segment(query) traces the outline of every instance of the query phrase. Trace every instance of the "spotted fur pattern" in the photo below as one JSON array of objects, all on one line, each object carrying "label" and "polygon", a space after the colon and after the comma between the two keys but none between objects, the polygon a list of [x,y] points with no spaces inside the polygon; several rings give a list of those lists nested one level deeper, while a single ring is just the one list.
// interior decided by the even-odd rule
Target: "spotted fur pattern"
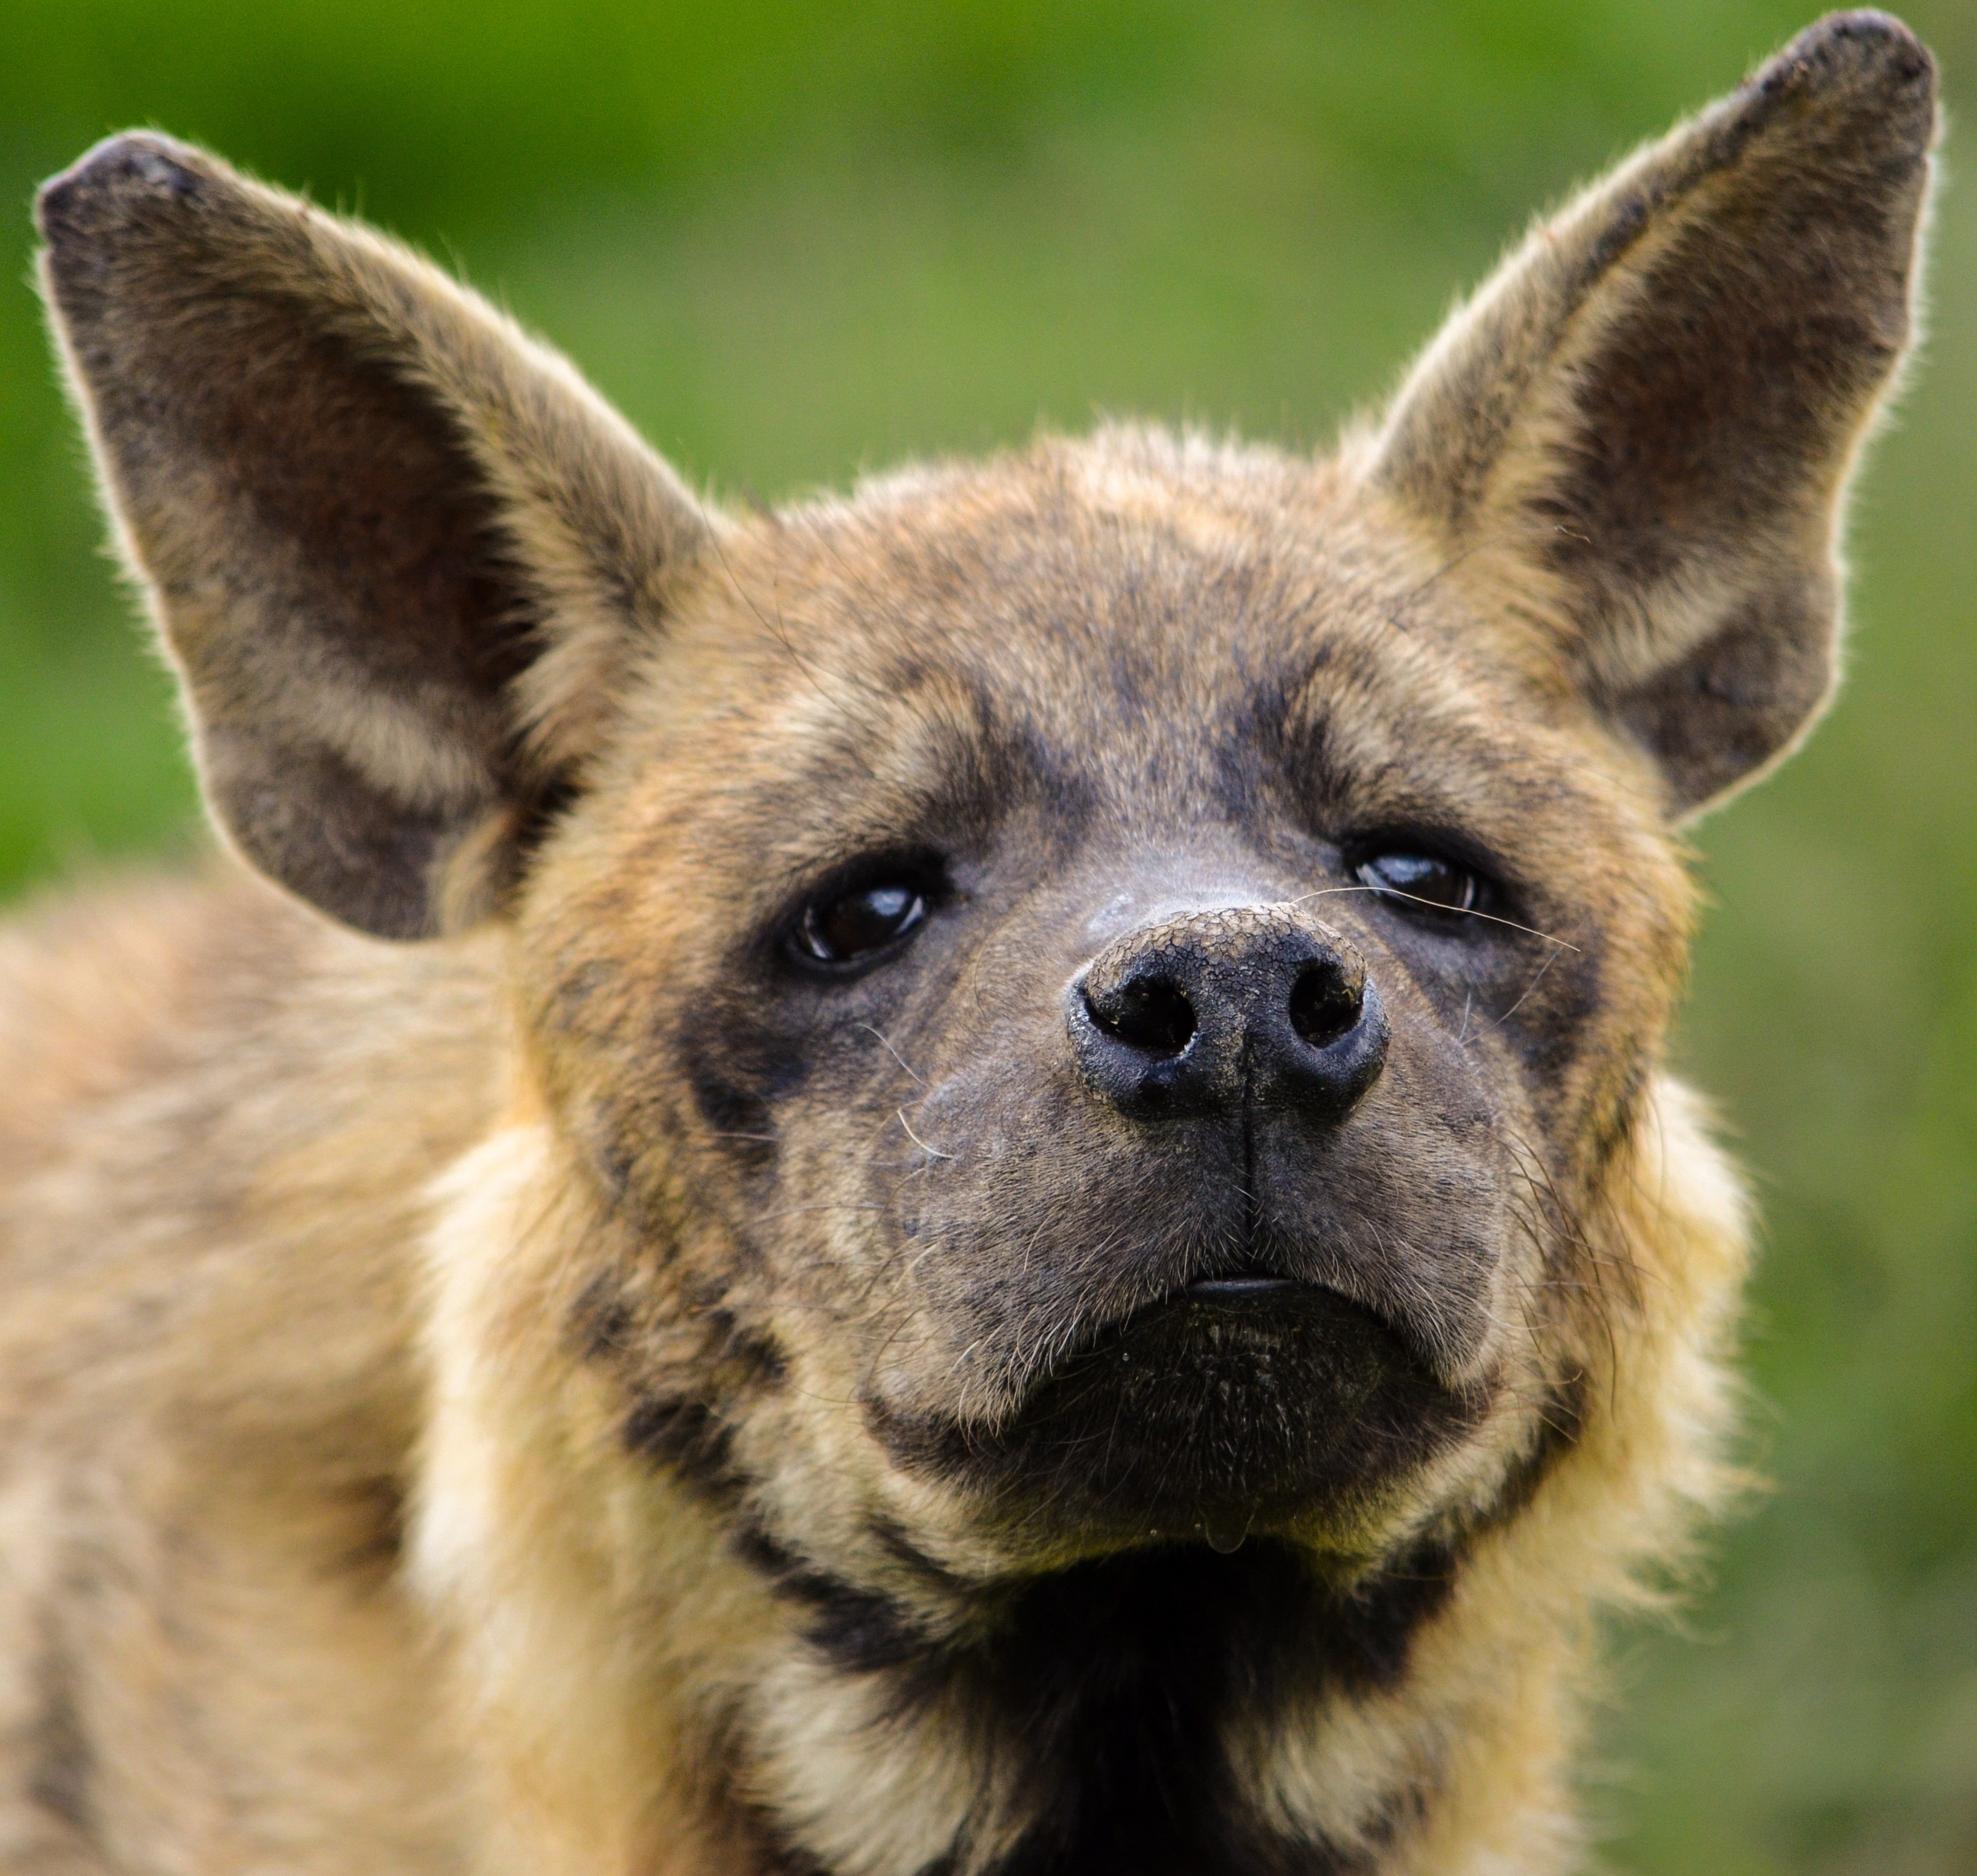
[{"label": "spotted fur pattern", "polygon": [[[42,193],[47,295],[121,543],[182,678],[208,803],[242,867],[75,894],[0,933],[0,1865],[27,1872],[394,1870],[584,1876],[1541,1876],[1580,1865],[1570,1764],[1600,1612],[1650,1596],[1723,1495],[1744,1205],[1694,1102],[1662,1067],[1694,913],[1681,824],[1777,760],[1819,714],[1835,669],[1840,498],[1908,339],[1934,109],[1929,55],[1884,15],[1820,23],[1725,99],[1542,222],[1424,355],[1387,413],[1322,460],[1132,425],[871,480],[849,495],[738,520],[702,504],[554,356],[407,252],[151,133],[104,144]],[[847,963],[804,936],[861,893],[919,921]],[[1453,911],[1380,890],[1375,860],[1398,852],[1472,883]]]}]

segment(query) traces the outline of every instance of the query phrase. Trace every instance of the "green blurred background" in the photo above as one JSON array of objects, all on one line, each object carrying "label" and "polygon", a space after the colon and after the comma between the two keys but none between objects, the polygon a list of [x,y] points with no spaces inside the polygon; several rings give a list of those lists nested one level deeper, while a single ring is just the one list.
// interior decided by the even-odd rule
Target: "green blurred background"
[{"label": "green blurred background", "polygon": [[[112,127],[153,123],[384,223],[444,255],[570,353],[689,474],[729,492],[774,497],[921,451],[971,451],[1104,411],[1140,411],[1314,443],[1377,393],[1535,206],[1739,76],[1809,15],[1774,0],[1273,0],[1213,6],[1136,0],[615,0],[590,6],[454,1],[10,0],[0,33],[0,890],[186,841],[194,804],[167,692],[104,558],[82,456],[54,385],[27,276],[31,185]],[[1801,759],[1702,832],[1715,901],[1680,1054],[1723,1105],[1761,1185],[1769,1225],[1751,1341],[1763,1457],[1778,1489],[1731,1534],[1682,1632],[1627,1634],[1596,1786],[1614,1866],[1658,1876],[1905,1876],[1977,1871],[1977,191],[1950,187],[1937,220],[1929,355],[1855,510],[1856,629],[1846,702]],[[1977,81],[1977,5],[1932,0],[1909,15],[1940,53],[1952,107]]]}]

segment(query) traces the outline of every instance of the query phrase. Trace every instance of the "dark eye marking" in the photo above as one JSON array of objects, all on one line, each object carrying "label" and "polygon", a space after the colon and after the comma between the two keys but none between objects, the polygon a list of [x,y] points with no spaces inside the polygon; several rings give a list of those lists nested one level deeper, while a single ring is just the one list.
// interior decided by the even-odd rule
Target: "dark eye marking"
[{"label": "dark eye marking", "polygon": [[1356,862],[1352,870],[1358,881],[1392,901],[1401,910],[1418,910],[1429,914],[1483,910],[1490,897],[1487,882],[1477,870],[1443,856],[1428,852],[1398,847],[1371,853]]},{"label": "dark eye marking", "polygon": [[847,889],[833,889],[806,903],[787,941],[790,953],[798,963],[810,968],[839,969],[873,960],[900,946],[926,919],[929,909],[927,893],[919,885],[904,878],[886,877]]}]

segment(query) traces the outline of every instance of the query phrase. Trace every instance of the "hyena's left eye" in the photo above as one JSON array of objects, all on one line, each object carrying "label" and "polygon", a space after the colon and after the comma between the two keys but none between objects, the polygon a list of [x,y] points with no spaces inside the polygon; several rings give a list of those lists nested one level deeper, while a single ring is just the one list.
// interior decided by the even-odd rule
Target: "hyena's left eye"
[{"label": "hyena's left eye", "polygon": [[1362,884],[1408,906],[1458,912],[1477,910],[1485,896],[1484,884],[1476,872],[1445,857],[1427,853],[1401,850],[1376,853],[1361,860],[1353,870]]},{"label": "hyena's left eye", "polygon": [[920,888],[901,880],[884,880],[812,902],[804,910],[791,940],[793,948],[802,962],[838,966],[863,961],[894,946],[925,920],[928,909],[926,897]]}]

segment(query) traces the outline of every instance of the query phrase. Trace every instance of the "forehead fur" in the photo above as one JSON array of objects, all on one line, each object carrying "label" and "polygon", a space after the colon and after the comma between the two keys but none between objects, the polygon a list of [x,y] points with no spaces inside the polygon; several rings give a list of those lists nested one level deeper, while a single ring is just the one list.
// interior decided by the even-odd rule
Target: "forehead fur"
[{"label": "forehead fur", "polygon": [[1087,697],[1104,695],[1107,721],[1121,702],[1160,708],[1162,682],[1184,685],[1198,703],[1266,676],[1318,628],[1361,633],[1408,626],[1411,599],[1434,572],[1434,561],[1360,494],[1344,467],[1297,460],[1269,448],[1121,425],[1081,440],[1050,438],[986,462],[921,467],[867,482],[847,500],[826,500],[757,524],[730,540],[708,574],[784,649],[913,682],[930,658],[970,669],[1035,710],[1078,708]]},{"label": "forehead fur", "polygon": [[1547,827],[1666,854],[1655,784],[1645,761],[1605,728],[1535,649],[1544,623],[1480,593],[1358,481],[1350,457],[1315,464],[1271,450],[1138,427],[1110,427],[1084,440],[1048,439],[985,464],[919,468],[733,530],[682,596],[675,630],[654,652],[620,755],[676,808],[678,788],[734,798],[745,778],[761,810],[764,854],[807,860],[820,814],[841,841],[911,842],[1042,796],[1058,816],[1095,815],[1120,831],[1170,839],[1193,820],[1254,823],[1276,811],[1338,831],[1406,825],[1459,828],[1510,854],[1543,847]]}]

